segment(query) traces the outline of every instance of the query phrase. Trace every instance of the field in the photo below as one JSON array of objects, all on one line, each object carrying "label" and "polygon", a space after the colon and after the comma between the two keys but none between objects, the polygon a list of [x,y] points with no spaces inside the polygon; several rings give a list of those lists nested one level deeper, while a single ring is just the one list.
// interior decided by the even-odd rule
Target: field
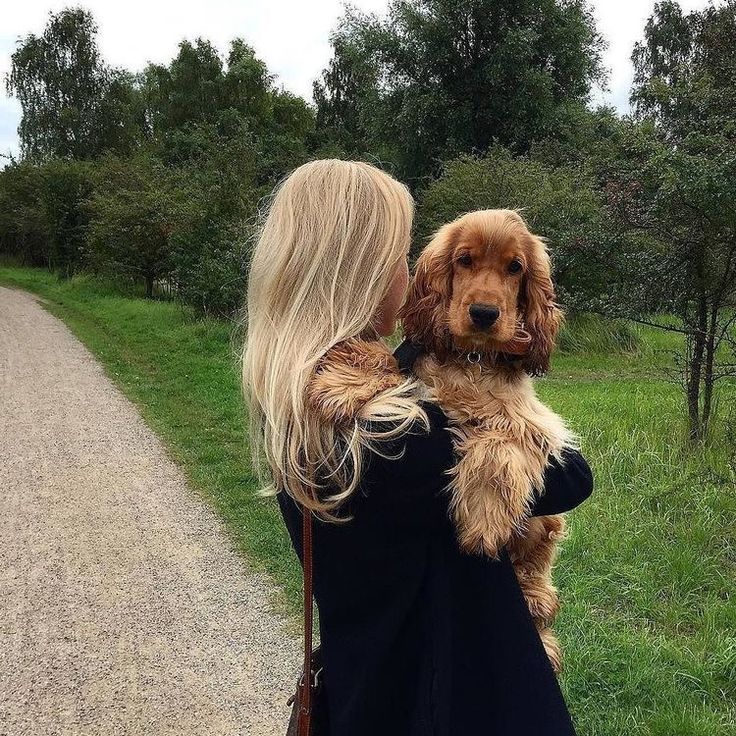
[{"label": "field", "polygon": [[[680,389],[663,375],[677,337],[648,329],[611,327],[583,319],[568,328],[549,377],[539,382],[539,393],[576,428],[595,475],[594,497],[569,516],[571,531],[556,570],[565,605],[557,626],[566,651],[564,688],[581,736],[732,736],[736,729],[736,426],[731,426],[736,386],[726,386],[720,395],[719,416],[706,447],[695,454],[685,447]],[[41,296],[47,309],[65,321],[105,366],[108,374],[139,407],[144,417],[165,441],[195,487],[221,516],[235,542],[251,564],[268,572],[285,595],[273,603],[297,611],[301,578],[273,500],[256,497],[257,483],[249,468],[243,408],[238,385],[239,327],[233,323],[193,319],[185,309],[170,302],[145,300],[84,276],[63,283],[42,270],[0,267],[0,284],[24,288]]]}]

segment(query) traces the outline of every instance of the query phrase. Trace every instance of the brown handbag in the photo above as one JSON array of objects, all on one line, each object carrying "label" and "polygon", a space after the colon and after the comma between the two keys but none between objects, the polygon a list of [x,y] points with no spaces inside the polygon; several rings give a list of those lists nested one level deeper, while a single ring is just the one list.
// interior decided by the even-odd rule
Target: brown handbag
[{"label": "brown handbag", "polygon": [[327,706],[324,688],[321,648],[312,649],[313,621],[313,597],[312,514],[308,509],[302,507],[303,555],[304,659],[295,693],[286,703],[292,707],[291,715],[286,736],[328,736]]}]

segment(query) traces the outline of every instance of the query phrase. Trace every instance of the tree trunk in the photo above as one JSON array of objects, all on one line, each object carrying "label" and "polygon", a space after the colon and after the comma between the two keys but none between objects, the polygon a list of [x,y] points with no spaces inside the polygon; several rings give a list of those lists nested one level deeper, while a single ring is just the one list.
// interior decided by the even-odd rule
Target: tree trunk
[{"label": "tree trunk", "polygon": [[708,321],[707,304],[705,295],[701,294],[698,299],[698,305],[696,325],[690,336],[692,343],[692,354],[686,366],[686,389],[688,405],[689,431],[689,437],[692,442],[699,442],[704,434],[700,419],[700,398],[703,364],[706,342],[706,333]]},{"label": "tree trunk", "polygon": [[154,275],[145,275],[145,282],[146,298],[153,298],[154,280]]},{"label": "tree trunk", "polygon": [[718,326],[718,304],[714,303],[711,307],[711,313],[709,318],[705,349],[705,361],[703,379],[703,403],[701,417],[701,430],[703,437],[707,434],[712,408],[713,385],[715,380],[714,375],[714,368],[716,344],[716,333]]}]

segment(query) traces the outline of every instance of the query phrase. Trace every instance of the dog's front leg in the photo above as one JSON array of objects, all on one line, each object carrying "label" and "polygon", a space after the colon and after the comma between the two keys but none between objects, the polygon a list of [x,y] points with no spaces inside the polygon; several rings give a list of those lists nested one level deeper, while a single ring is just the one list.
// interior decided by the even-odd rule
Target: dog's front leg
[{"label": "dog's front leg", "polygon": [[550,627],[559,610],[560,602],[551,575],[559,540],[564,537],[565,521],[561,515],[533,517],[529,520],[525,533],[512,535],[507,548],[523,594],[545,649],[555,672],[560,673],[562,664],[562,651],[554,632]]},{"label": "dog's front leg", "polygon": [[524,461],[524,451],[518,444],[488,429],[474,428],[456,442],[460,458],[455,468],[452,484],[452,505],[461,546],[466,551],[497,557],[499,551],[509,540],[513,532],[524,530],[533,496],[534,479],[527,471],[529,464]]}]

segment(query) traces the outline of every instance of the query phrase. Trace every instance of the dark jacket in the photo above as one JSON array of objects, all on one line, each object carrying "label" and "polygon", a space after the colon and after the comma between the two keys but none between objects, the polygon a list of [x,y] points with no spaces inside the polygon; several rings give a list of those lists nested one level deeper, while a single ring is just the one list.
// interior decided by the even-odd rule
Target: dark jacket
[{"label": "dark jacket", "polygon": [[[512,566],[505,551],[497,561],[461,552],[449,515],[446,472],[455,462],[445,414],[433,404],[426,403],[433,429],[428,434],[419,428],[384,448],[393,452],[405,446],[401,459],[387,459],[370,453],[358,490],[348,506],[353,519],[339,524],[314,521],[314,582],[324,659],[324,676],[333,736],[567,736],[575,733],[563,697],[523,598]],[[569,452],[563,468],[554,463],[545,475],[545,490],[535,512],[548,514],[568,511],[583,501],[592,492],[592,474],[581,454]],[[278,501],[296,551],[301,558],[301,516],[296,504],[282,492]]]}]

